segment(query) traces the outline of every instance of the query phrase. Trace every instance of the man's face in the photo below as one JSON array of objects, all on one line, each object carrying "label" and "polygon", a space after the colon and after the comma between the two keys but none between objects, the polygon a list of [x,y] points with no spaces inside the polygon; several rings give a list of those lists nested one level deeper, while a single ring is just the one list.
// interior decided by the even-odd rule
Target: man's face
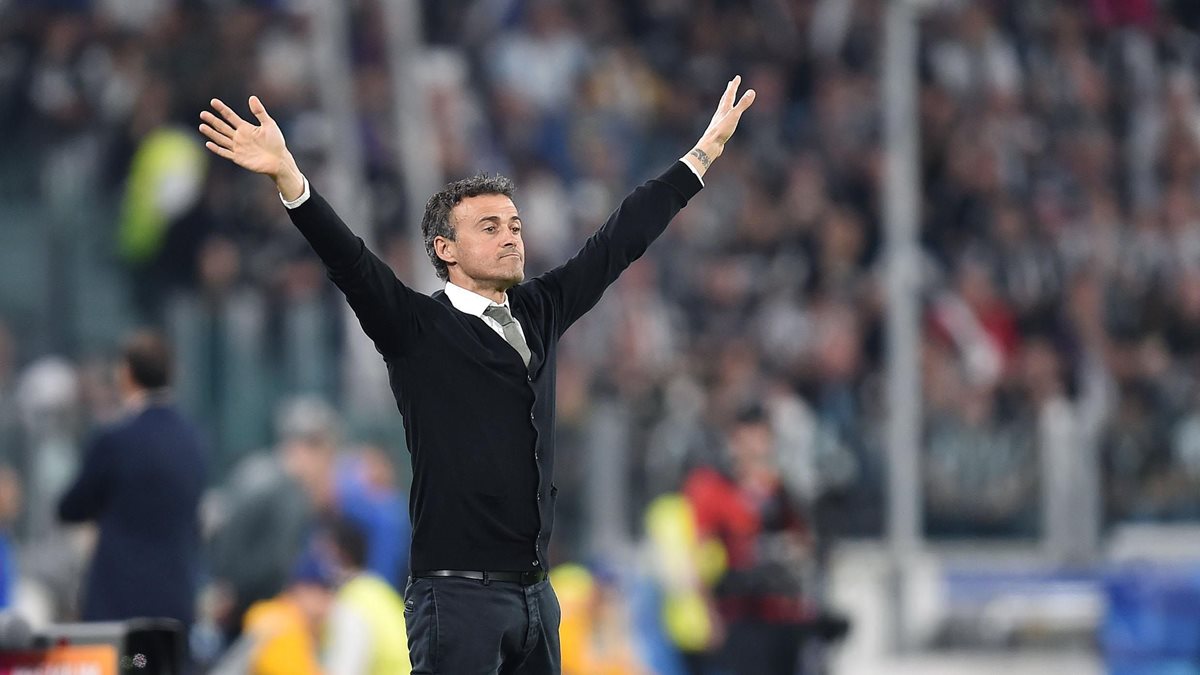
[{"label": "man's face", "polygon": [[329,589],[320,585],[309,583],[294,584],[291,590],[292,598],[308,622],[310,629],[317,634],[321,634],[334,600],[334,593]]},{"label": "man's face", "polygon": [[450,281],[467,288],[482,287],[504,290],[522,281],[524,277],[524,247],[521,235],[522,224],[516,208],[509,196],[492,194],[465,198],[451,210],[450,217],[457,237],[453,241],[438,237],[435,243],[439,255],[449,264]]},{"label": "man's face", "polygon": [[737,425],[730,433],[729,442],[735,461],[740,462],[757,463],[771,460],[774,448],[774,436],[770,425],[766,423],[747,423]]},{"label": "man's face", "polygon": [[288,475],[302,486],[316,505],[323,506],[332,498],[331,489],[331,474],[337,448],[327,439],[319,437],[298,437],[284,440],[280,448],[283,468]]}]

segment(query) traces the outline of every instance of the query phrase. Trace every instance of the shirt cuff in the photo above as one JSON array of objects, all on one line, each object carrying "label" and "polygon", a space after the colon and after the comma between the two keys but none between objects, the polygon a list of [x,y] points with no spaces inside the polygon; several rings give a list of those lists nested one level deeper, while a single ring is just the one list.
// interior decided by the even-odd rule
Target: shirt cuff
[{"label": "shirt cuff", "polygon": [[702,177],[698,170],[689,162],[685,160],[686,155],[678,160],[688,167],[700,182],[702,188],[704,186],[704,182]]},{"label": "shirt cuff", "polygon": [[302,176],[304,188],[301,195],[294,200],[289,201],[284,198],[282,194],[279,195],[282,202],[287,209],[294,209],[300,206],[310,198],[310,190],[309,183],[306,177]]}]

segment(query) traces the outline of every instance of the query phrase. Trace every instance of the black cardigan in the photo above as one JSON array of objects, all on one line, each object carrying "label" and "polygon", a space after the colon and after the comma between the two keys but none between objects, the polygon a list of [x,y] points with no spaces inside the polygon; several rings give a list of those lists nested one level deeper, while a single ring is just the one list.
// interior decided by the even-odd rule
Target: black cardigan
[{"label": "black cardigan", "polygon": [[409,288],[351,232],[322,197],[314,191],[305,203],[289,212],[292,221],[313,247],[387,364],[391,387],[403,418],[413,467],[410,507],[412,526],[411,570],[442,569],[504,571],[544,570],[557,490],[553,485],[556,345],[563,332],[598,302],[605,289],[664,231],[669,221],[703,185],[683,162],[677,162],[663,174],[635,189],[572,259],[558,267],[507,290],[514,317],[520,321],[532,356],[527,370],[518,353],[478,317],[456,310],[442,290],[430,297]]}]

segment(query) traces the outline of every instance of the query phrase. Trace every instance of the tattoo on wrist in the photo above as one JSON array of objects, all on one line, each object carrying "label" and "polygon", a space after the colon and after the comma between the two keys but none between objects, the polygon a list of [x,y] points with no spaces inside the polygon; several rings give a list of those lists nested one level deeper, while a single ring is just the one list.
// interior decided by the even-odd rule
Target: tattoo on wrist
[{"label": "tattoo on wrist", "polygon": [[697,159],[706,171],[711,162],[710,158],[702,149],[697,148],[692,150],[689,154],[697,158]]}]

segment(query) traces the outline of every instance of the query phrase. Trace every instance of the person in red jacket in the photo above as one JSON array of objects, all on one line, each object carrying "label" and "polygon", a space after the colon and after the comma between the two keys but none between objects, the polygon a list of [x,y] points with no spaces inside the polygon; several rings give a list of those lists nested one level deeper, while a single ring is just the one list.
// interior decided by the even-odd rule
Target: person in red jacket
[{"label": "person in red jacket", "polygon": [[717,611],[727,631],[722,660],[731,673],[763,675],[799,673],[800,649],[806,628],[819,618],[818,606],[811,600],[814,563],[811,534],[807,519],[798,501],[788,494],[775,460],[775,435],[765,411],[757,406],[740,412],[725,432],[728,460],[725,467],[697,467],[687,478],[683,490],[694,510],[699,536],[718,539],[726,551],[727,569],[714,588]]}]

